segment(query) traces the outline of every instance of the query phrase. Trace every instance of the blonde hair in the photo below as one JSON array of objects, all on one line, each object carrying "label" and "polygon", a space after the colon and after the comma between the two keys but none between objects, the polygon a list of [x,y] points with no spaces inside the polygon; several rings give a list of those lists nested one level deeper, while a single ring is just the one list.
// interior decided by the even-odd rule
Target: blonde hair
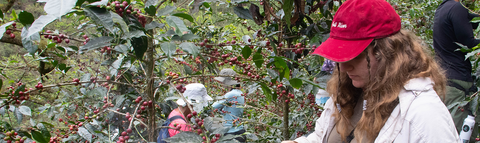
[{"label": "blonde hair", "polygon": [[363,90],[353,86],[352,81],[345,72],[340,72],[337,67],[328,83],[327,90],[332,96],[334,103],[339,104],[341,108],[341,112],[335,110],[334,114],[337,130],[340,134],[344,142],[350,133],[348,129],[351,125],[349,120],[353,114],[354,107],[361,96],[368,101],[367,108],[363,113],[363,115],[356,126],[354,134],[358,142],[364,141],[373,142],[393,110],[399,104],[398,95],[406,82],[413,78],[428,77],[432,79],[435,84],[434,89],[438,95],[444,97],[446,84],[446,79],[441,68],[434,60],[430,51],[421,45],[419,40],[416,36],[409,32],[403,30],[388,37],[377,39],[366,49],[371,48],[376,59],[371,59],[367,56],[367,62],[374,60],[378,60],[378,66],[375,75],[370,75],[370,80],[366,85]]}]

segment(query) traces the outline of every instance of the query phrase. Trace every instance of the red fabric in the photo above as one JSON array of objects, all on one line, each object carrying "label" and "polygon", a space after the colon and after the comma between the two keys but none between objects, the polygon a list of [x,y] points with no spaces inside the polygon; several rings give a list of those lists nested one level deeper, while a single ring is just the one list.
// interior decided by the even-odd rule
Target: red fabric
[{"label": "red fabric", "polygon": [[[185,121],[181,119],[176,119],[171,122],[169,126],[171,127],[175,127],[174,125],[176,124],[181,127],[180,130],[183,131],[191,131],[191,127],[188,125],[187,125]],[[180,113],[177,109],[174,109],[170,114],[168,118],[170,118],[174,116],[180,116],[184,119],[185,119],[184,115]],[[172,137],[181,132],[179,130],[169,129],[168,130],[170,137]]]},{"label": "red fabric", "polygon": [[351,60],[359,54],[371,43],[373,39],[386,37],[396,33],[401,30],[401,19],[390,4],[384,0],[348,0],[341,5],[333,19],[329,38],[316,49],[313,54],[319,55],[336,62],[343,62]]}]

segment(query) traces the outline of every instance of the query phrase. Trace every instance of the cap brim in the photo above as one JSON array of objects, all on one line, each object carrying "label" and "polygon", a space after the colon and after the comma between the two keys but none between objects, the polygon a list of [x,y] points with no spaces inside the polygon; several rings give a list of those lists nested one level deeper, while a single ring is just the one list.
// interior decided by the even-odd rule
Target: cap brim
[{"label": "cap brim", "polygon": [[230,80],[222,82],[226,85],[233,85],[240,84],[236,81],[234,80]]},{"label": "cap brim", "polygon": [[208,94],[203,97],[208,101],[209,101],[213,100],[212,96],[211,98]]},{"label": "cap brim", "polygon": [[323,42],[320,46],[316,48],[313,54],[319,55],[330,60],[337,62],[345,62],[351,60],[357,56],[364,51],[373,40],[373,38],[369,39],[359,40],[341,40],[332,38],[328,38],[325,42]]},{"label": "cap brim", "polygon": [[[184,107],[186,106],[186,102],[181,98],[176,101],[177,105]],[[190,101],[189,103],[191,104]]]},{"label": "cap brim", "polygon": [[225,77],[215,77],[214,79],[218,81],[223,83],[225,79]]}]

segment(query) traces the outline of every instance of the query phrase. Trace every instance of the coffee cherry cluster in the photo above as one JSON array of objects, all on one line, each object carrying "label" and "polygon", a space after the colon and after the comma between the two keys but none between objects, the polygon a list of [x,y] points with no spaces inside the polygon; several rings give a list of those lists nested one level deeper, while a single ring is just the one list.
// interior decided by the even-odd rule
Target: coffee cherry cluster
[{"label": "coffee cherry cluster", "polygon": [[[15,89],[13,86],[11,86],[6,89],[8,89],[7,93],[8,95],[8,99],[4,101],[3,105],[4,104],[12,103],[16,104],[20,104],[22,102],[20,101],[28,100],[30,96],[30,93],[28,93],[29,89],[25,88],[24,90],[20,90],[18,93],[18,96],[15,95],[16,90]],[[20,82],[16,84],[20,87],[20,86],[24,84]],[[33,90],[33,88],[30,88],[30,90]],[[7,107],[8,108],[9,108],[8,104]]]},{"label": "coffee cherry cluster", "polygon": [[100,53],[101,53],[104,54],[102,53],[110,54],[112,50],[112,48],[108,46],[104,46],[104,47],[100,49]]},{"label": "coffee cherry cluster", "polygon": [[185,87],[181,84],[180,84],[176,86],[176,88],[180,93],[184,93],[186,89],[186,87]]},{"label": "coffee cherry cluster", "polygon": [[[198,69],[185,61],[179,61],[175,59],[173,59],[176,63],[180,65],[184,65],[189,66],[192,71],[194,72],[198,71]],[[192,58],[193,60],[193,55]]]},{"label": "coffee cherry cluster", "polygon": [[117,143],[124,143],[128,141],[129,138],[130,140],[130,137],[128,135],[132,133],[132,129],[128,128],[130,129],[126,129],[128,130],[122,132],[120,137],[118,139]]},{"label": "coffee cherry cluster", "polygon": [[[147,106],[149,108],[153,107],[153,101],[151,100],[149,101],[144,101],[140,107],[140,109],[136,112],[141,113],[143,111],[147,110]],[[138,117],[138,114],[137,115]]]},{"label": "coffee cherry cluster", "polygon": [[77,84],[74,85],[78,86],[80,83],[79,84],[80,80],[77,78],[75,78],[71,81]]},{"label": "coffee cherry cluster", "polygon": [[66,44],[69,44],[70,43],[70,39],[68,39],[68,36],[64,34],[62,34],[54,35],[52,31],[50,30],[48,30],[47,29],[46,34],[42,35],[45,36],[43,37],[49,39],[56,43],[62,43],[64,40]]},{"label": "coffee cherry cluster", "polygon": [[127,1],[119,2],[121,1],[113,1],[115,2],[108,3],[106,8],[107,10],[111,10],[115,12],[120,16],[122,17],[126,14],[127,15],[132,15],[136,17],[139,21],[140,25],[141,23],[143,27],[145,27],[146,21],[146,20],[145,16],[141,15],[141,11],[139,9],[135,8],[132,7],[134,6]]},{"label": "coffee cherry cluster", "polygon": [[88,36],[89,35],[84,35],[82,36],[85,40],[83,43],[85,46],[87,42],[88,43],[90,40]]},{"label": "coffee cherry cluster", "polygon": [[298,131],[297,133],[297,137],[300,137],[304,135],[306,133],[302,131]]},{"label": "coffee cherry cluster", "polygon": [[18,133],[13,130],[11,131],[9,131],[5,133],[4,141],[6,141],[8,143],[13,143],[11,142],[18,143],[24,143],[24,142],[27,138],[28,137],[24,137],[18,136]]},{"label": "coffee cherry cluster", "polygon": [[[11,29],[7,29],[5,32],[5,34],[9,35],[10,37],[10,38],[14,39],[16,36],[14,33],[13,34]],[[11,25],[13,29],[16,29],[16,22],[13,22]]]},{"label": "coffee cherry cluster", "polygon": [[291,50],[297,54],[302,54],[302,53],[304,50],[305,49],[302,45],[302,43],[298,43],[294,45],[294,48],[296,48],[296,50]]},{"label": "coffee cherry cluster", "polygon": [[[287,100],[286,98],[285,103],[288,103],[295,98],[294,94],[290,93],[289,92],[288,94],[286,90],[281,90],[276,92],[278,93],[276,94],[280,95],[276,98],[279,100],[284,96],[286,96]],[[276,89],[280,89],[282,88],[278,88]],[[280,87],[282,87],[281,85]]]},{"label": "coffee cherry cluster", "polygon": [[41,82],[38,82],[36,86],[35,84],[35,88],[38,89],[43,89],[43,86]]}]

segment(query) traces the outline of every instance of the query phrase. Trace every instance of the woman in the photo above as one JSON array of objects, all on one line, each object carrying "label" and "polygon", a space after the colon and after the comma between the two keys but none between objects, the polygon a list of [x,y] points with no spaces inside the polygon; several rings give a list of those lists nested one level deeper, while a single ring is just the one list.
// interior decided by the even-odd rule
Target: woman
[{"label": "woman", "polygon": [[390,4],[383,0],[347,0],[338,10],[333,20],[329,39],[316,49],[313,53],[337,62],[337,67],[327,85],[327,90],[331,95],[324,108],[322,115],[316,122],[315,131],[308,136],[298,138],[294,141],[284,141],[284,143],[295,142],[301,143],[318,142],[340,143],[345,142],[374,142],[383,143],[398,142],[402,143],[407,142],[460,142],[451,116],[439,96],[444,96],[446,80],[442,71],[427,51],[423,48],[414,35],[406,31],[401,30],[401,23],[400,18]]}]

